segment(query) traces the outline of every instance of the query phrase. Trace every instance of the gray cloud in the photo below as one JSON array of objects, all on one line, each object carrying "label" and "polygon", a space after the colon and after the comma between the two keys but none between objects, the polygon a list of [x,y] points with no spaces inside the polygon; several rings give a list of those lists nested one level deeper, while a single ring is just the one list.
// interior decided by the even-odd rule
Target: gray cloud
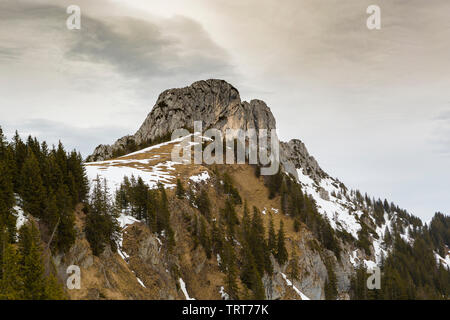
[{"label": "gray cloud", "polygon": [[[112,18],[107,21],[91,18],[84,16],[81,30],[73,37],[77,40],[65,54],[69,59],[102,63],[107,63],[114,67],[117,71],[129,77],[138,78],[142,80],[160,77],[179,76],[190,74],[196,74],[200,77],[212,71],[231,74],[232,67],[226,62],[229,58],[224,50],[215,45],[198,23],[192,20],[179,16],[163,22],[161,25],[129,17],[117,18]],[[164,24],[169,28],[178,25],[184,32],[177,36],[165,33]],[[183,42],[180,37],[194,37],[196,41],[192,44]]]},{"label": "gray cloud", "polygon": [[21,53],[20,52],[21,50],[17,48],[13,48],[0,46],[0,60],[6,60],[17,59],[19,58]]},{"label": "gray cloud", "polygon": [[147,80],[163,77],[174,77],[193,76],[198,79],[213,73],[226,77],[234,74],[233,66],[229,62],[230,58],[227,52],[216,44],[199,23],[192,19],[178,15],[170,18],[158,19],[149,16],[146,20],[129,16],[125,14],[111,16],[97,15],[97,7],[110,8],[114,6],[111,1],[98,1],[94,4],[88,1],[80,1],[82,30],[68,31],[64,25],[68,16],[65,10],[69,2],[63,1],[57,5],[43,1],[4,0],[0,5],[0,26],[13,32],[8,34],[0,34],[0,41],[12,43],[23,42],[20,49],[0,46],[0,59],[18,57],[20,53],[30,53],[46,46],[50,48],[57,46],[65,55],[61,58],[83,63],[87,62],[111,67],[114,71],[132,79]]}]

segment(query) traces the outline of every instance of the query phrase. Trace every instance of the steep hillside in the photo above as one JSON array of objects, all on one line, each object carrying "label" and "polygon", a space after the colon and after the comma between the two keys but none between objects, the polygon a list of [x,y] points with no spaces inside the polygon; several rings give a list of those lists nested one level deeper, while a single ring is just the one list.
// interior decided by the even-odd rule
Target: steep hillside
[{"label": "steep hillside", "polygon": [[[438,212],[428,225],[388,200],[375,199],[357,190],[350,190],[342,182],[326,173],[299,139],[280,143],[280,170],[274,175],[261,175],[262,166],[249,163],[249,154],[242,164],[195,164],[193,149],[206,149],[214,140],[192,130],[192,121],[201,121],[204,129],[275,129],[275,120],[266,104],[259,100],[241,102],[237,89],[221,80],[198,81],[187,88],[167,90],[163,93],[137,133],[119,140],[111,146],[100,145],[85,163],[76,152],[67,153],[61,143],[52,149],[30,137],[25,143],[16,135],[10,144],[0,132],[0,298],[17,299],[383,299],[447,299],[450,295],[450,217]],[[66,286],[67,268],[73,264],[81,268],[81,289],[69,290]],[[379,267],[381,272],[380,289],[369,290],[365,281]],[[175,160],[171,155],[175,147],[184,153],[191,150],[191,159]],[[171,141],[171,130],[187,128],[186,136]],[[37,266],[32,274],[28,273],[30,264]],[[24,281],[32,275],[33,282]]]},{"label": "steep hillside", "polygon": [[[221,80],[198,81],[187,88],[167,90],[160,95],[155,106],[135,135],[124,137],[111,146],[98,146],[89,160],[101,159],[103,161],[86,163],[86,168],[91,181],[104,177],[112,193],[122,189],[125,175],[135,181],[139,176],[149,189],[168,189],[171,223],[175,237],[174,261],[181,271],[190,296],[198,298],[215,298],[220,290],[224,297],[227,288],[250,297],[258,291],[243,275],[233,274],[237,288],[229,283],[230,266],[217,268],[224,245],[221,238],[219,248],[213,246],[215,228],[227,219],[223,211],[230,210],[236,213],[235,221],[224,236],[225,241],[230,243],[234,265],[240,269],[245,268],[246,249],[241,243],[245,237],[246,210],[260,215],[264,234],[260,240],[266,241],[265,252],[258,270],[265,292],[264,297],[269,299],[309,297],[313,299],[336,298],[418,298],[447,296],[450,285],[448,271],[448,218],[444,216],[435,220],[435,228],[424,226],[420,220],[387,200],[376,200],[357,190],[350,190],[339,180],[329,176],[309,154],[304,144],[299,139],[280,143],[281,172],[273,176],[259,176],[259,167],[252,165],[197,165],[172,162],[170,155],[172,148],[183,140],[170,141],[170,133],[177,128],[192,128],[193,121],[202,121],[204,128],[217,128],[223,132],[227,129],[275,129],[275,119],[263,101],[241,102],[237,89]],[[401,287],[395,295],[380,290],[371,292],[361,287],[368,275],[365,270],[371,270],[378,266],[393,269],[391,275],[383,277],[382,285],[388,288]],[[277,227],[283,224],[287,258],[280,259],[277,248],[270,248],[273,225]],[[426,280],[417,274],[426,272],[421,262],[406,271],[403,259],[416,259],[424,252],[433,271]],[[199,194],[207,193],[207,210],[198,207]],[[139,224],[146,223],[152,229],[149,216],[139,214]],[[199,240],[198,220],[202,221],[202,227],[207,239]],[[196,274],[204,274],[204,268],[208,269],[207,274],[214,278],[199,280]],[[122,208],[122,219],[129,219],[130,208]],[[207,254],[207,258],[199,256],[198,241]],[[188,190],[185,197],[176,197],[180,188]],[[420,287],[420,292],[410,292],[413,285]],[[429,282],[439,282],[432,290]],[[209,141],[205,138],[202,143],[206,145]]]}]

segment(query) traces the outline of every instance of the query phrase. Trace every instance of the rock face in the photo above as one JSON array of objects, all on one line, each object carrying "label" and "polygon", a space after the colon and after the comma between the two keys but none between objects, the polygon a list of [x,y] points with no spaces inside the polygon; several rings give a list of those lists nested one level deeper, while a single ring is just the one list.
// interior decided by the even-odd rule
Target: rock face
[{"label": "rock face", "polygon": [[171,134],[176,129],[183,128],[192,129],[194,121],[202,121],[203,129],[216,128],[223,132],[227,129],[241,129],[245,130],[250,128],[261,129],[276,129],[276,122],[268,106],[262,100],[241,101],[238,90],[228,83],[222,80],[211,79],[204,81],[198,81],[187,87],[167,90],[160,94],[155,105],[135,135],[122,137],[112,145],[99,145],[88,159],[90,161],[101,161],[112,157],[114,152],[132,143],[139,145]]},{"label": "rock face", "polygon": [[310,156],[303,142],[297,139],[293,139],[288,142],[280,142],[280,155],[281,161],[284,165],[286,171],[292,174],[298,179],[298,175],[295,169],[301,168],[306,170],[305,174],[309,175],[315,182],[319,183],[321,179],[328,176],[320,167],[318,163],[314,157]]},{"label": "rock face", "polygon": [[[241,101],[238,90],[224,80],[211,79],[196,82],[187,87],[166,90],[160,94],[153,108],[137,132],[133,135],[125,136],[119,139],[112,145],[99,145],[92,155],[88,157],[88,161],[100,161],[112,158],[115,151],[123,149],[132,144],[138,146],[162,137],[169,135],[176,129],[184,128],[192,129],[194,121],[202,121],[203,131],[213,127],[223,132],[227,129],[276,129],[276,121],[269,107],[262,100]],[[280,142],[280,161],[284,170],[298,179],[297,169],[302,168],[317,182],[327,175],[320,167],[316,160],[309,154],[304,144],[299,140],[295,139],[288,142]]]}]

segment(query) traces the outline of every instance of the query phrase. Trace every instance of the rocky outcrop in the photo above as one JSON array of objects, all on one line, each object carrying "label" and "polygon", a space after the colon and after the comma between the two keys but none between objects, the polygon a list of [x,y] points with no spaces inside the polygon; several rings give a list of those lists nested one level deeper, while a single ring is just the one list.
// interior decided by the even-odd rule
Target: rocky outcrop
[{"label": "rocky outcrop", "polygon": [[[112,158],[116,151],[125,149],[129,145],[139,146],[163,137],[170,136],[174,130],[184,128],[192,130],[194,121],[202,121],[203,130],[215,127],[223,132],[227,129],[276,129],[276,121],[270,109],[265,102],[256,99],[249,102],[241,101],[238,90],[224,80],[211,79],[196,82],[187,87],[167,90],[160,94],[153,108],[137,132],[133,135],[125,136],[119,139],[112,145],[99,145],[92,155],[88,157],[88,161],[100,161]],[[327,175],[320,167],[316,160],[309,154],[304,144],[299,140],[294,139],[288,142],[280,142],[280,160],[285,171],[298,178],[296,169],[303,168],[307,174],[317,182]]]},{"label": "rocky outcrop", "polygon": [[131,144],[139,146],[162,137],[169,135],[176,129],[184,128],[189,129],[193,128],[194,121],[202,121],[203,129],[216,128],[223,132],[227,129],[241,129],[245,130],[250,128],[261,129],[276,129],[275,119],[268,106],[262,100],[241,101],[238,90],[224,80],[211,79],[196,82],[187,87],[167,90],[160,94],[155,105],[137,132],[131,136],[126,136],[118,140],[112,145],[99,145],[87,160],[94,161],[104,160],[112,157],[115,151]]},{"label": "rocky outcrop", "polygon": [[317,183],[319,183],[321,179],[329,176],[323,171],[314,157],[310,156],[306,147],[303,142],[297,139],[293,139],[288,142],[280,142],[280,155],[281,163],[283,163],[286,171],[298,178],[298,175],[295,169],[300,169],[301,167],[304,171],[304,174],[308,175]]}]

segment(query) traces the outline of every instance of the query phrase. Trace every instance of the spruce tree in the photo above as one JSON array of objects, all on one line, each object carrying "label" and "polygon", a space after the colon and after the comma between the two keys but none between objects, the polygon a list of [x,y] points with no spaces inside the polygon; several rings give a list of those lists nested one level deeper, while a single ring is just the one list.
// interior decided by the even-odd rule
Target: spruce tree
[{"label": "spruce tree", "polygon": [[61,185],[58,190],[56,194],[57,201],[56,203],[58,207],[59,212],[58,219],[59,222],[56,235],[55,244],[59,252],[67,252],[69,248],[73,245],[75,241],[76,235],[74,227],[75,223],[75,217],[72,206],[72,200],[68,189],[66,185]]},{"label": "spruce tree", "polygon": [[256,265],[258,271],[261,276],[265,273],[263,272],[266,271],[270,274],[272,273],[272,268],[269,253],[266,242],[264,237],[265,233],[264,225],[261,216],[261,214],[255,206],[253,209],[253,216],[252,220],[250,237],[250,241],[249,245],[252,250],[252,252]]},{"label": "spruce tree", "polygon": [[0,225],[4,225],[8,232],[9,241],[14,243],[16,231],[16,217],[12,213],[13,207],[15,203],[13,185],[11,176],[8,170],[2,160],[0,160]]},{"label": "spruce tree", "polygon": [[288,253],[286,247],[285,248],[285,243],[284,226],[283,221],[280,221],[280,228],[277,237],[277,252],[276,256],[277,260],[280,265],[284,265],[287,261],[288,257]]},{"label": "spruce tree", "polygon": [[100,255],[104,250],[108,244],[114,252],[117,249],[116,244],[120,228],[116,219],[115,219],[113,207],[110,201],[109,193],[106,185],[106,181],[101,182],[101,180],[97,177],[96,181],[93,187],[92,195],[87,210],[85,229],[86,237],[89,242],[94,255]]},{"label": "spruce tree", "polygon": [[22,167],[20,183],[21,187],[21,191],[20,193],[23,199],[24,207],[24,211],[34,216],[39,218],[43,216],[46,206],[45,199],[46,201],[46,191],[43,185],[40,173],[39,165],[35,156],[30,150]]},{"label": "spruce tree", "polygon": [[273,219],[272,215],[270,215],[269,224],[268,244],[268,248],[270,251],[274,256],[276,255],[277,243],[277,239],[274,226]]},{"label": "spruce tree", "polygon": [[245,202],[244,205],[244,209],[242,221],[242,228],[241,226],[242,233],[242,242],[250,243],[248,242],[250,242],[251,222],[251,221],[247,204],[247,202]]},{"label": "spruce tree", "polygon": [[295,248],[294,247],[292,254],[290,262],[290,270],[289,275],[293,284],[294,280],[298,280],[299,276],[298,258],[297,253]]},{"label": "spruce tree", "polygon": [[9,243],[3,243],[2,244],[0,240],[0,245],[2,245],[3,251],[1,257],[0,266],[2,270],[0,280],[0,300],[16,300],[24,298],[24,283],[22,278],[21,271],[20,260],[19,255],[15,248]]},{"label": "spruce tree", "polygon": [[177,179],[176,190],[176,195],[178,199],[183,199],[185,196],[185,192],[184,188],[180,179]]},{"label": "spruce tree", "polygon": [[199,239],[205,251],[207,258],[210,259],[211,257],[211,242],[208,231],[206,225],[207,224],[206,220],[202,215],[200,218],[200,222]]},{"label": "spruce tree", "polygon": [[23,269],[24,295],[25,299],[38,300],[45,298],[44,292],[46,285],[46,280],[44,274],[44,265],[42,255],[43,251],[41,242],[39,232],[34,222],[31,223],[21,228],[20,246],[21,248],[23,259]]},{"label": "spruce tree", "polygon": [[235,300],[239,299],[239,291],[237,281],[237,277],[238,273],[237,264],[236,265],[237,260],[233,246],[227,240],[224,245],[224,253],[226,273],[225,280],[225,290],[229,295],[231,300]]},{"label": "spruce tree", "polygon": [[211,217],[211,204],[207,191],[204,189],[202,189],[198,197],[196,197],[196,204],[200,213],[204,216],[209,220]]}]

